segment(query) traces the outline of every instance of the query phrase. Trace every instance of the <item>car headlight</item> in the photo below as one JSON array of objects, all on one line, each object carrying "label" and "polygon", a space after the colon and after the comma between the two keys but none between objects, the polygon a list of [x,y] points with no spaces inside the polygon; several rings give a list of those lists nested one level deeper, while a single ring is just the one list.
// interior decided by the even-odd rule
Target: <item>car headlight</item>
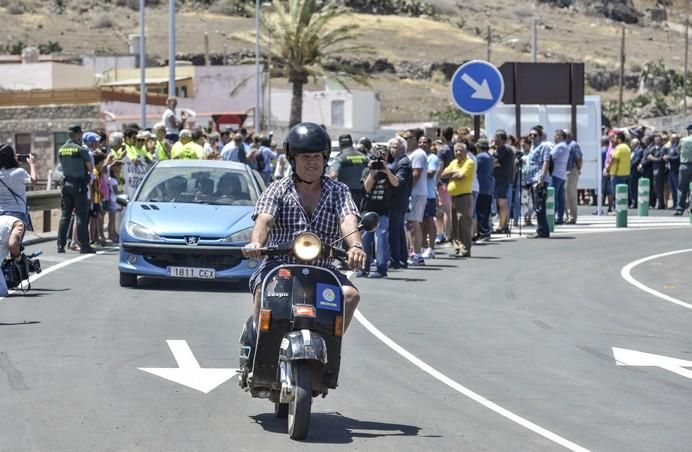
[{"label": "car headlight", "polygon": [[137,223],[128,220],[126,227],[128,234],[135,238],[140,240],[155,241],[160,241],[161,239],[159,235],[150,229]]},{"label": "car headlight", "polygon": [[224,238],[223,242],[249,242],[253,228],[251,227],[246,229],[236,232]]},{"label": "car headlight", "polygon": [[309,232],[305,232],[298,235],[294,241],[293,247],[293,251],[296,257],[304,261],[310,261],[315,259],[321,254],[321,241],[317,235]]}]

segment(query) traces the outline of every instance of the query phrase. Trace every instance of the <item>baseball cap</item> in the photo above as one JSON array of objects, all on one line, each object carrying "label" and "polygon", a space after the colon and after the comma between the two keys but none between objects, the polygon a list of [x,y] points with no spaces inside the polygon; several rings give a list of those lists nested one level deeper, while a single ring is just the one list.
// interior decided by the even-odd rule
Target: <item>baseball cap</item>
[{"label": "baseball cap", "polygon": [[82,129],[80,125],[78,124],[70,124],[69,126],[68,124],[67,130],[72,133],[77,133],[82,132]]},{"label": "baseball cap", "polygon": [[692,123],[691,123],[687,126],[686,130],[692,130]]},{"label": "baseball cap", "polygon": [[345,135],[340,135],[338,138],[339,147],[343,148],[352,147],[353,147],[353,142],[352,138],[350,134],[343,134]]},{"label": "baseball cap", "polygon": [[99,142],[101,141],[101,137],[97,134],[93,132],[88,132],[83,135],[82,140],[82,141],[86,143],[89,142]]},{"label": "baseball cap", "polygon": [[151,137],[151,133],[145,130],[142,130],[137,133],[136,138],[138,140],[145,140]]}]

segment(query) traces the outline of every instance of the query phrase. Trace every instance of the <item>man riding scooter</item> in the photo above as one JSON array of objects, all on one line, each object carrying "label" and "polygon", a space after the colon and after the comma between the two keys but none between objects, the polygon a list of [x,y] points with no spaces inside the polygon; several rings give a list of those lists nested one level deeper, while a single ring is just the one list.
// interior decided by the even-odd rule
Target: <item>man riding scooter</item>
[{"label": "man riding scooter", "polygon": [[[348,248],[347,259],[350,268],[363,268],[366,258],[358,229],[360,215],[347,186],[324,176],[331,146],[330,137],[322,127],[313,123],[305,122],[296,125],[290,130],[284,143],[287,158],[292,168],[292,174],[274,182],[265,190],[257,202],[253,216],[255,223],[249,244],[244,247],[243,254],[249,258],[259,259],[262,255],[259,249],[265,246],[274,246],[294,239],[298,233],[307,231],[316,234],[324,243],[331,244],[343,236]],[[250,279],[250,289],[253,295],[253,314],[256,326],[261,304],[260,288],[264,277],[277,266],[283,263],[295,263],[294,256],[267,256]],[[341,282],[345,306],[344,331],[348,327],[360,299],[358,291],[344,275],[335,271]],[[319,258],[312,265],[334,269],[329,258]]]}]

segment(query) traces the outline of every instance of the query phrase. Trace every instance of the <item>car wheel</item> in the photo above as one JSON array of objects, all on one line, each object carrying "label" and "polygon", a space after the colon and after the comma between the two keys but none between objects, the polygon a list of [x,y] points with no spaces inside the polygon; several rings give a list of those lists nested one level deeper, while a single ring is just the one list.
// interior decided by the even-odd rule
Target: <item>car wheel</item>
[{"label": "car wheel", "polygon": [[137,284],[137,276],[136,274],[126,273],[120,272],[120,276],[119,280],[121,288],[122,287],[135,287]]}]

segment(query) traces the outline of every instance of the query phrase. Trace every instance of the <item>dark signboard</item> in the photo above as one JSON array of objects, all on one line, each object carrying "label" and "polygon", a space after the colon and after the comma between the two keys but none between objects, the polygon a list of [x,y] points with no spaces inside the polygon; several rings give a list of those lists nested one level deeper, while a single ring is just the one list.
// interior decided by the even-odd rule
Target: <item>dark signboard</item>
[{"label": "dark signboard", "polygon": [[584,63],[535,63],[509,62],[503,64],[499,69],[503,77],[505,88],[502,100],[503,104],[573,105],[584,105]]}]

